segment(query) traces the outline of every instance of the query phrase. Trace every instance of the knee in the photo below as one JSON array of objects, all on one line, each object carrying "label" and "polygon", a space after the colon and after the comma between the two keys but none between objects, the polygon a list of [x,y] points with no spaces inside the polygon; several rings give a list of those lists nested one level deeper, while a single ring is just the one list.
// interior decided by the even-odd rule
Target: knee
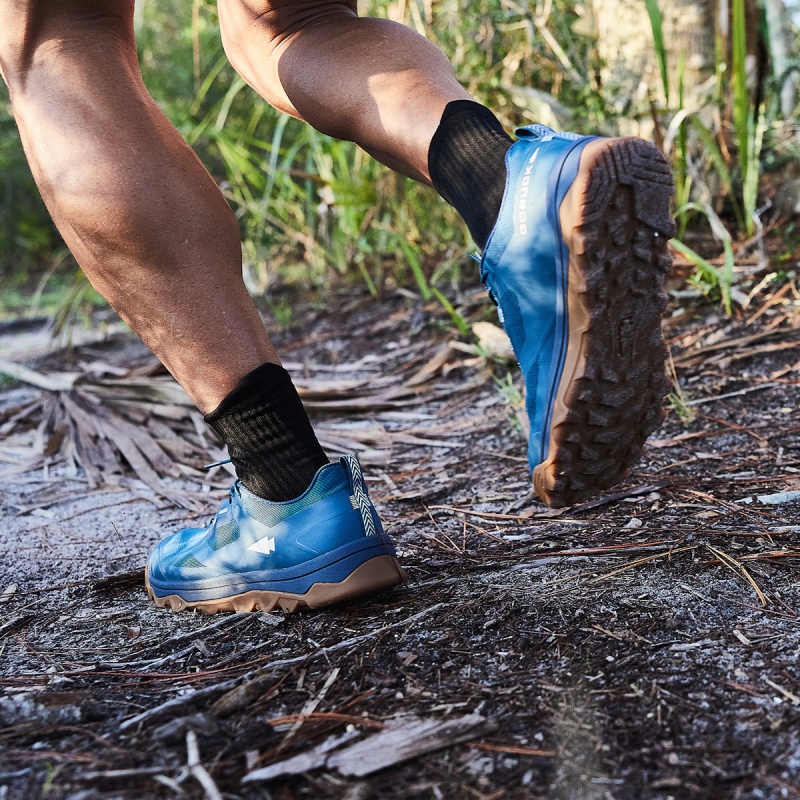
[{"label": "knee", "polygon": [[227,56],[235,70],[270,103],[290,113],[291,109],[283,108],[285,97],[278,75],[277,62],[283,49],[306,28],[332,17],[343,15],[351,17],[356,16],[356,0],[218,0],[219,17],[222,42]]},{"label": "knee", "polygon": [[133,13],[133,0],[86,0],[73,4],[65,4],[57,0],[23,0],[19,2],[0,0],[0,71],[13,96],[15,92],[23,90],[26,83],[25,78],[35,66],[47,61],[50,55],[72,49],[78,52],[92,43],[102,41],[136,53],[132,23]]},{"label": "knee", "polygon": [[35,48],[33,43],[36,37],[30,25],[31,17],[35,16],[32,9],[26,13],[25,4],[21,13],[16,6],[18,4],[0,1],[0,71],[6,83],[12,88],[16,82],[15,78],[24,71],[26,63],[30,63]]}]

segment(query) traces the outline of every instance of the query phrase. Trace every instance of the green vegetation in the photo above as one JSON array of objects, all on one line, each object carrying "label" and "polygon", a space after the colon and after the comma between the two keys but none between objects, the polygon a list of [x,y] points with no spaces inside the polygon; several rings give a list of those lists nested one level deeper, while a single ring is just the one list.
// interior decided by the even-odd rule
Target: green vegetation
[{"label": "green vegetation", "polygon": [[[684,169],[679,175],[679,187],[683,187],[687,181],[686,166],[686,125],[691,125],[701,140],[722,185],[721,198],[728,197],[738,228],[749,236],[754,232],[761,149],[765,130],[765,112],[762,100],[757,108],[751,98],[752,93],[748,87],[747,58],[747,37],[744,0],[734,0],[732,5],[731,68],[721,59],[717,64],[717,89],[715,100],[720,120],[729,111],[732,118],[732,133],[733,155],[723,156],[723,149],[727,149],[722,126],[712,131],[700,120],[696,112],[683,108],[683,91],[679,99],[679,107],[676,113],[686,118],[681,124],[681,138],[679,142],[679,165]],[[666,62],[659,20],[650,15],[660,64]],[[694,204],[686,202],[678,208],[679,219],[695,209],[705,213]],[[667,105],[669,106],[668,86],[665,78]],[[688,201],[688,196],[681,191],[684,200]]]},{"label": "green vegetation", "polygon": [[[156,69],[181,56],[165,38],[153,34],[160,26],[178,18],[182,2],[150,11],[140,37],[144,78],[158,101],[222,184],[242,226],[246,279],[252,291],[262,293],[275,283],[289,281],[318,285],[331,275],[353,276],[374,295],[393,285],[414,285],[426,300],[435,296],[434,287],[457,281],[471,244],[458,215],[430,190],[387,170],[350,143],[334,140],[295,120],[280,115],[257,98],[227,64],[214,23],[214,4],[205,3],[190,39],[194,41],[195,70],[180,70],[168,80],[151,74],[150,64]],[[537,113],[513,92],[515,87],[535,86],[553,92],[561,84],[562,102],[583,105],[585,76],[578,75],[581,86],[562,82],[563,63],[533,31],[526,8],[484,1],[449,0],[425,11],[414,3],[407,4],[404,20],[453,55],[459,76],[477,96],[489,99],[508,126],[534,121]],[[585,64],[590,42],[577,40],[568,29],[576,15],[561,1],[555,18],[565,38],[575,40],[560,56],[568,63]],[[392,17],[393,4],[380,0],[362,11]],[[191,102],[179,103],[174,99],[191,94]],[[183,60],[188,59],[190,41],[185,41]],[[476,31],[475,19],[483,22]]]},{"label": "green vegetation", "polygon": [[[438,298],[457,321],[457,313],[444,297],[459,280],[472,244],[458,216],[429,189],[395,175],[349,143],[334,140],[272,110],[250,90],[227,63],[219,37],[215,5],[211,0],[147,2],[136,15],[140,60],[145,81],[157,102],[203,159],[233,207],[241,226],[247,286],[258,296],[285,282],[315,287],[334,277],[357,280],[374,295],[398,285],[415,287],[425,299]],[[452,57],[458,76],[469,90],[492,107],[508,127],[540,120],[546,112],[579,131],[610,130],[621,111],[611,107],[595,79],[600,65],[590,32],[584,31],[585,7],[563,0],[532,4],[515,0],[442,0],[437,4],[374,0],[361,6],[362,12],[401,19],[440,45]],[[672,155],[675,166],[681,237],[688,227],[709,224],[725,250],[725,265],[720,269],[679,241],[675,247],[697,266],[696,284],[730,310],[734,238],[754,232],[762,151],[776,108],[768,93],[755,104],[747,84],[744,0],[733,0],[730,48],[718,51],[715,119],[725,122],[711,127],[697,109],[684,107],[683,59],[669,63],[659,0],[643,0],[652,25],[654,54],[664,92],[663,129],[674,129]],[[0,94],[0,261],[5,295],[0,313],[18,312],[26,295],[33,296],[43,274],[54,275],[43,296],[86,301],[71,283],[75,265],[65,253],[27,169],[7,98]],[[690,170],[692,140],[700,140],[719,191],[715,199],[696,197],[697,175]],[[677,92],[670,93],[670,76],[678,74]],[[730,66],[720,55],[730,51]],[[775,95],[778,81],[767,86]]]},{"label": "green vegetation", "polygon": [[59,246],[58,239],[36,187],[23,155],[19,134],[11,114],[10,101],[0,93],[0,182],[0,270],[7,275],[13,274],[16,280],[36,265],[47,259]]}]

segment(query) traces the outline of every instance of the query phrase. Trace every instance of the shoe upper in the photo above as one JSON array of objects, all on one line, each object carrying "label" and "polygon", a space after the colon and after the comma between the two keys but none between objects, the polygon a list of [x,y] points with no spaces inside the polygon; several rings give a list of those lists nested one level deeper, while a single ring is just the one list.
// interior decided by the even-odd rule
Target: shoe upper
[{"label": "shoe upper", "polygon": [[273,502],[257,497],[237,480],[207,528],[186,528],[165,538],[153,550],[148,563],[148,580],[154,585],[207,579],[234,573],[269,572],[295,568],[322,555],[368,538],[394,553],[368,495],[358,461],[351,455],[320,468],[306,492],[293,501]]},{"label": "shoe upper", "polygon": [[559,207],[577,174],[580,155],[586,144],[596,138],[555,132],[545,126],[534,125],[516,130],[518,139],[506,154],[507,179],[505,191],[497,222],[488,240],[480,261],[481,277],[498,309],[498,315],[510,339],[526,383],[526,408],[530,422],[528,456],[531,470],[547,457],[550,419],[565,357],[568,338],[567,289],[569,254],[561,234]]}]

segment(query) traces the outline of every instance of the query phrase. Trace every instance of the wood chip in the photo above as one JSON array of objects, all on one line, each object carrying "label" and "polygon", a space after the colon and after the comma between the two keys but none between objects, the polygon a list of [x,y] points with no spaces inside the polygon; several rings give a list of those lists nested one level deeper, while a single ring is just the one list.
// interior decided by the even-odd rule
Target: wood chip
[{"label": "wood chip", "polygon": [[737,629],[733,629],[732,633],[741,643],[747,646],[752,645],[752,641],[747,638],[741,631]]},{"label": "wood chip", "polygon": [[800,490],[792,490],[773,494],[756,496],[759,503],[771,505],[781,505],[800,500]]},{"label": "wood chip", "polygon": [[7,586],[0,594],[0,603],[4,603],[8,602],[17,591],[18,587],[17,583],[12,583]]},{"label": "wood chip", "polygon": [[242,783],[263,782],[286,776],[297,775],[324,767],[330,752],[360,736],[360,732],[353,730],[340,735],[331,737],[316,747],[287,759],[253,771],[249,773],[242,779]]},{"label": "wood chip", "polygon": [[326,763],[328,767],[338,770],[342,775],[350,777],[362,777],[422,755],[434,752],[485,734],[493,730],[495,726],[480,715],[472,714],[453,719],[422,719],[412,716],[397,720],[385,730],[377,733],[331,756]]},{"label": "wood chip", "polygon": [[62,372],[58,373],[52,372],[46,374],[32,369],[21,364],[0,358],[0,372],[21,382],[49,391],[58,392],[72,389],[80,373],[68,372]]},{"label": "wood chip", "polygon": [[454,719],[422,719],[411,715],[398,718],[388,722],[385,729],[369,736],[343,749],[337,749],[358,734],[354,732],[326,740],[323,744],[309,751],[250,773],[243,778],[243,783],[272,780],[278,777],[324,768],[338,771],[341,775],[349,777],[362,777],[422,755],[437,751],[485,734],[493,730],[496,726],[481,716],[473,714]]},{"label": "wood chip", "polygon": [[514,359],[515,357],[510,340],[506,332],[501,328],[490,322],[482,321],[473,324],[472,331],[478,340],[479,346],[486,355],[507,359]]}]

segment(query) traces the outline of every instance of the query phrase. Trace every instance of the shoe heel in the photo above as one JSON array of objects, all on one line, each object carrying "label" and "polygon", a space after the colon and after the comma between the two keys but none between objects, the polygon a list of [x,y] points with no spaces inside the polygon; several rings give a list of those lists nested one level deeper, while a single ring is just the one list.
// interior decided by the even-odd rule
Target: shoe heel
[{"label": "shoe heel", "polygon": [[[302,603],[310,608],[316,608],[347,600],[394,586],[407,581],[407,577],[399,563],[392,555],[381,555],[372,558],[360,565],[342,581],[335,583],[315,583],[303,598]],[[295,598],[286,598],[286,603],[283,599],[278,603],[284,610],[293,611],[299,607]],[[296,604],[290,609],[288,604]]]}]

